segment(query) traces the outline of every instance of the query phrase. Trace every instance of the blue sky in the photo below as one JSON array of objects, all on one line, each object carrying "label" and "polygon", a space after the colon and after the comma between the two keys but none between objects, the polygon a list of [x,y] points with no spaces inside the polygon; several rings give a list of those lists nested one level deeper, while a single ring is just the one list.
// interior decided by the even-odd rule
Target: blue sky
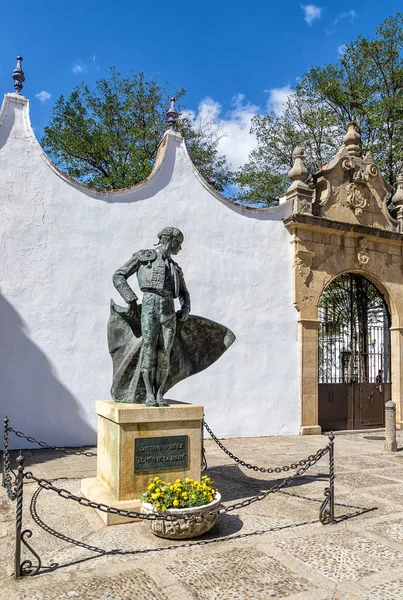
[{"label": "blue sky", "polygon": [[0,45],[0,94],[13,91],[11,75],[16,63],[16,54],[22,54],[26,79],[23,92],[31,101],[31,118],[36,134],[40,137],[54,101],[62,94],[68,95],[81,80],[91,85],[99,78],[108,75],[108,67],[114,65],[122,72],[143,70],[146,76],[169,82],[171,89],[184,87],[188,90],[183,102],[197,115],[210,113],[218,120],[227,134],[220,147],[235,168],[244,163],[255,142],[249,133],[250,121],[254,114],[272,109],[281,111],[281,102],[300,76],[313,65],[320,65],[336,60],[343,45],[360,34],[372,35],[376,27],[384,18],[397,12],[401,3],[396,0],[386,0],[376,4],[367,0],[341,0],[337,3],[257,0],[247,2],[220,0],[213,2],[154,1],[141,3],[130,0],[72,0],[65,2],[42,0],[20,0],[20,3],[4,3],[2,10]]}]

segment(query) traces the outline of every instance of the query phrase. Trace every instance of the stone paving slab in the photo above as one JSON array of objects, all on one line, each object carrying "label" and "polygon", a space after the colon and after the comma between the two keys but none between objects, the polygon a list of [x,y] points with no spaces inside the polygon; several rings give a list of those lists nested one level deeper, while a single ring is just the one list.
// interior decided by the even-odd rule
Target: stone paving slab
[{"label": "stone paving slab", "polygon": [[386,582],[372,588],[366,592],[362,596],[363,600],[402,600],[403,594],[403,578],[397,580]]},{"label": "stone paving slab", "polygon": [[371,475],[379,477],[398,482],[403,482],[403,469],[398,465],[380,469],[375,469],[371,471]]},{"label": "stone paving slab", "polygon": [[54,600],[56,597],[61,600],[71,600],[72,598],[92,600],[124,600],[131,597],[134,590],[138,598],[142,600],[168,600],[168,597],[164,591],[163,586],[159,585],[148,575],[146,571],[139,569],[133,569],[130,573],[126,573],[113,577],[103,577],[95,576],[88,580],[78,580],[70,586],[68,590],[62,590],[58,591],[51,589],[35,592],[24,592],[20,599],[29,600]]},{"label": "stone paving slab", "polygon": [[367,472],[359,471],[361,472],[345,473],[338,473],[337,483],[339,487],[342,486],[348,489],[360,489],[372,486],[380,486],[387,485],[392,482],[385,477],[377,477],[373,475],[371,471]]},{"label": "stone paving slab", "polygon": [[[393,542],[396,542],[400,544],[403,543],[403,519],[390,520],[386,522],[381,522],[367,529],[367,533],[372,533],[379,537],[383,537]],[[402,589],[402,598],[403,596],[403,587]]]},{"label": "stone paving slab", "polygon": [[240,598],[247,600],[263,600],[269,598],[284,598],[296,593],[306,591],[312,587],[306,579],[299,578],[289,569],[275,559],[260,551],[249,547],[237,549],[233,548],[207,555],[200,554],[176,560],[167,567],[169,571],[182,580],[190,590],[194,598],[198,600],[233,600]]},{"label": "stone paving slab", "polygon": [[397,560],[399,566],[403,566],[403,548],[399,551],[355,533],[354,538],[347,538],[344,531],[333,534],[330,538],[323,535],[314,536],[304,540],[300,539],[276,543],[279,548],[295,557],[313,570],[317,570],[325,577],[334,581],[357,580],[377,571],[381,571],[386,564],[394,564]]},{"label": "stone paving slab", "polygon": [[[327,456],[284,491],[267,496],[264,500],[222,516],[213,530],[198,540],[177,542],[155,538],[145,522],[106,528],[96,512],[44,490],[35,495],[36,484],[24,485],[23,525],[33,530],[31,544],[40,551],[45,567],[58,562],[58,567],[39,576],[15,581],[11,576],[13,569],[14,504],[6,498],[2,489],[0,497],[0,600],[50,600],[78,598],[82,600],[260,600],[272,598],[286,598],[292,600],[403,600],[403,452],[388,455],[383,449],[382,432],[336,435],[336,516],[341,520],[337,525],[324,527],[318,521],[318,511],[327,482]],[[327,443],[326,436],[289,436],[270,438],[225,440],[225,445],[247,462],[276,467],[305,458]],[[241,501],[271,487],[289,473],[266,474],[237,467],[211,440],[206,440],[206,449],[210,474],[222,493],[226,504]],[[55,484],[79,494],[81,477],[96,475],[96,457],[79,457],[42,449],[27,452],[26,467],[40,477],[59,478]],[[399,432],[398,445],[403,448],[403,433]]]}]

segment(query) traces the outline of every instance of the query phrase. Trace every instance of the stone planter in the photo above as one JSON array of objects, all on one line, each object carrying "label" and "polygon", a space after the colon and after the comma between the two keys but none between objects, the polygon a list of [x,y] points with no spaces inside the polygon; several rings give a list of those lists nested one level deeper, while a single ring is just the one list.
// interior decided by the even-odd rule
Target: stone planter
[{"label": "stone planter", "polygon": [[[198,507],[180,508],[181,509],[169,508],[161,514],[152,504],[143,502],[141,506],[141,513],[146,514],[154,513],[166,515],[172,515],[178,518],[174,520],[150,520],[149,523],[151,530],[156,536],[169,539],[184,539],[193,538],[202,535],[212,529],[218,518],[218,514],[206,515],[210,511],[219,508],[221,501],[221,495],[217,492],[212,502]],[[189,517],[184,520],[183,516]],[[206,516],[202,517],[203,513]]]}]

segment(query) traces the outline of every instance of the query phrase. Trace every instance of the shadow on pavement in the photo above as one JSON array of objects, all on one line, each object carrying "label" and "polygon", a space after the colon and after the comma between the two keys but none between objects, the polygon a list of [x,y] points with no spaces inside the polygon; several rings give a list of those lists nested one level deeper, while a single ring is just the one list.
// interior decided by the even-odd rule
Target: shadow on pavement
[{"label": "shadow on pavement", "polygon": [[[236,465],[223,465],[210,468],[206,472],[212,480],[215,487],[219,490],[222,495],[222,501],[227,502],[235,500],[239,500],[267,491],[274,485],[283,479],[293,474],[291,470],[278,475],[276,479],[262,479],[248,476]],[[305,475],[298,477],[287,486],[287,489],[312,483],[318,481],[327,482],[329,478],[328,474],[324,473],[319,474]]]},{"label": "shadow on pavement", "polygon": [[[37,504],[38,498],[43,488],[38,487],[32,497],[30,507],[30,514],[36,525],[48,533],[64,541],[95,553],[95,556],[90,556],[64,563],[55,562],[47,566],[41,566],[38,574],[44,574],[93,560],[103,556],[136,555],[140,556],[144,554],[161,552],[169,550],[199,546],[248,538],[272,532],[295,528],[318,523],[318,519],[305,521],[300,523],[293,523],[275,526],[250,532],[240,533],[244,525],[242,519],[236,514],[220,514],[219,524],[197,541],[185,542],[178,541],[173,544],[156,548],[152,548],[128,550],[118,549],[106,550],[69,537],[53,529],[42,520],[37,511]],[[354,510],[336,517],[336,523],[347,520],[378,509],[357,507],[341,504],[336,504],[337,507],[345,507]],[[295,496],[303,500],[317,502],[319,500],[282,491],[288,495]],[[260,480],[256,480],[260,485],[269,483]],[[314,480],[323,476],[319,475],[310,477]],[[303,477],[304,483],[307,483],[307,477]],[[224,467],[225,471],[230,467]],[[210,468],[210,472],[215,470]]]}]

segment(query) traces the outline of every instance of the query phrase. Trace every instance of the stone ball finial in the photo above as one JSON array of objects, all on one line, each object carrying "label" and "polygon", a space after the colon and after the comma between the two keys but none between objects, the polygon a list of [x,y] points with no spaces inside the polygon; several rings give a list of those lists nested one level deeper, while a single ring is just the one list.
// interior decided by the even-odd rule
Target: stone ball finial
[{"label": "stone ball finial", "polygon": [[348,129],[343,141],[346,148],[350,155],[357,157],[360,157],[361,149],[361,137],[359,127],[355,121],[351,121],[348,125]]},{"label": "stone ball finial", "polygon": [[16,67],[13,72],[12,77],[14,80],[14,87],[17,94],[21,94],[21,92],[23,85],[22,85],[25,80],[24,72],[23,72],[22,68],[21,63],[23,59],[22,56],[17,56],[17,63]]},{"label": "stone ball finial", "polygon": [[392,198],[392,200],[393,204],[397,207],[399,207],[403,206],[403,173],[401,173],[397,175],[397,188],[395,193]]},{"label": "stone ball finial", "polygon": [[178,117],[178,113],[175,106],[176,98],[172,96],[171,100],[171,104],[169,109],[166,113],[168,125],[170,130],[174,130]]},{"label": "stone ball finial", "polygon": [[294,163],[288,174],[292,182],[300,181],[304,183],[308,175],[308,171],[305,166],[303,162],[304,150],[300,147],[296,147],[293,152]]}]

